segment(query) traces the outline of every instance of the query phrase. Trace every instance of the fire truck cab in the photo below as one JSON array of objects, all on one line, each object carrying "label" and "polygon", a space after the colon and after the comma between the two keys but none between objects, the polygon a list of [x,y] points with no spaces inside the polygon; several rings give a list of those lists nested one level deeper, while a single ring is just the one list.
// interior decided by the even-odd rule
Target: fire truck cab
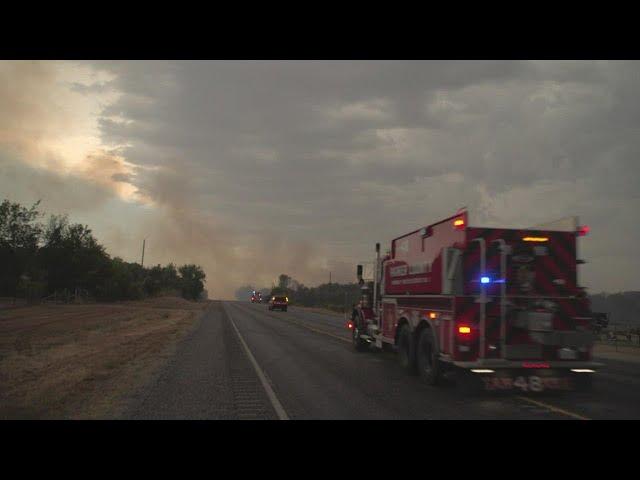
[{"label": "fire truck cab", "polygon": [[375,347],[396,350],[403,367],[410,372],[420,374],[430,385],[438,384],[443,377],[454,373],[462,385],[471,389],[541,391],[551,389],[590,389],[595,370],[602,365],[592,360],[593,333],[590,306],[585,290],[577,284],[577,264],[584,263],[576,258],[577,237],[584,235],[589,229],[576,225],[561,230],[549,228],[515,229],[471,227],[468,223],[468,211],[462,210],[455,215],[392,240],[389,252],[382,257],[377,243],[372,278],[364,279],[362,265],[358,265],[357,274],[363,297],[353,310],[348,326],[352,331],[353,346],[359,351]]}]

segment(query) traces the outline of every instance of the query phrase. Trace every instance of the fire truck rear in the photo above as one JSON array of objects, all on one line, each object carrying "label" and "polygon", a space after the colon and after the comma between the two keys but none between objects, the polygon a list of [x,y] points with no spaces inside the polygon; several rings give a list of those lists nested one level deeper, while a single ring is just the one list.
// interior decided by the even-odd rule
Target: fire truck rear
[{"label": "fire truck rear", "polygon": [[526,229],[484,228],[468,226],[468,214],[465,209],[454,216],[394,239],[386,256],[382,257],[377,243],[372,279],[364,279],[362,265],[358,265],[358,277],[362,290],[362,296],[349,321],[354,347],[360,351],[375,347],[396,350],[403,367],[410,372],[420,374],[428,384],[437,385],[443,377],[453,374],[461,385],[470,389],[540,391],[552,389],[569,390],[591,388],[594,373],[601,364],[592,361],[593,332],[590,305],[584,289],[577,284],[577,247],[577,237],[587,234],[587,228],[577,226],[562,230],[555,226]]}]

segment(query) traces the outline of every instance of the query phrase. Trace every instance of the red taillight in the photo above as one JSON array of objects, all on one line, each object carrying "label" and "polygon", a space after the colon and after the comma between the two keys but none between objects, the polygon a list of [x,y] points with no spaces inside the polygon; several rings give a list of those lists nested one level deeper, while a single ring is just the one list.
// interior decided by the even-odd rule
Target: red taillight
[{"label": "red taillight", "polygon": [[465,336],[470,335],[471,333],[471,327],[464,325],[462,325],[458,327],[458,334]]},{"label": "red taillight", "polygon": [[467,323],[463,323],[458,325],[455,329],[455,334],[458,341],[464,343],[474,342],[478,340],[478,330],[471,325]]},{"label": "red taillight", "polygon": [[349,328],[347,329],[351,329],[353,328],[353,324],[352,322],[348,322],[347,327]]},{"label": "red taillight", "polygon": [[579,226],[577,232],[578,236],[584,236],[588,234],[590,230],[591,229],[587,226],[585,225],[583,226]]}]

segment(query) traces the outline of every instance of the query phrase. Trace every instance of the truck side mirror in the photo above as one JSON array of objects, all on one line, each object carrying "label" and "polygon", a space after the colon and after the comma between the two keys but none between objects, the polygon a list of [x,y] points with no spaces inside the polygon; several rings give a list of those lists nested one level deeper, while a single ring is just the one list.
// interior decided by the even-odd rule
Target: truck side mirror
[{"label": "truck side mirror", "polygon": [[361,265],[357,265],[357,279],[360,280],[362,279],[363,273],[363,266]]}]

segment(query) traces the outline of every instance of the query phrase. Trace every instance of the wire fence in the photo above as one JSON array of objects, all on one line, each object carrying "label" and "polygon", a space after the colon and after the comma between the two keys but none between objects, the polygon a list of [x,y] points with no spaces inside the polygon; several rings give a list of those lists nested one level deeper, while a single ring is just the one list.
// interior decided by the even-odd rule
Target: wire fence
[{"label": "wire fence", "polygon": [[16,297],[0,297],[0,308],[12,308],[40,304],[45,304],[54,303],[58,304],[79,303],[86,303],[92,300],[87,289],[76,288],[71,290],[67,289],[59,290],[52,294],[47,296],[36,295],[29,292],[24,295]]},{"label": "wire fence", "polygon": [[619,347],[633,347],[640,348],[640,327],[633,325],[626,325],[615,324],[609,325],[606,330],[601,332],[596,335],[596,343]]}]

